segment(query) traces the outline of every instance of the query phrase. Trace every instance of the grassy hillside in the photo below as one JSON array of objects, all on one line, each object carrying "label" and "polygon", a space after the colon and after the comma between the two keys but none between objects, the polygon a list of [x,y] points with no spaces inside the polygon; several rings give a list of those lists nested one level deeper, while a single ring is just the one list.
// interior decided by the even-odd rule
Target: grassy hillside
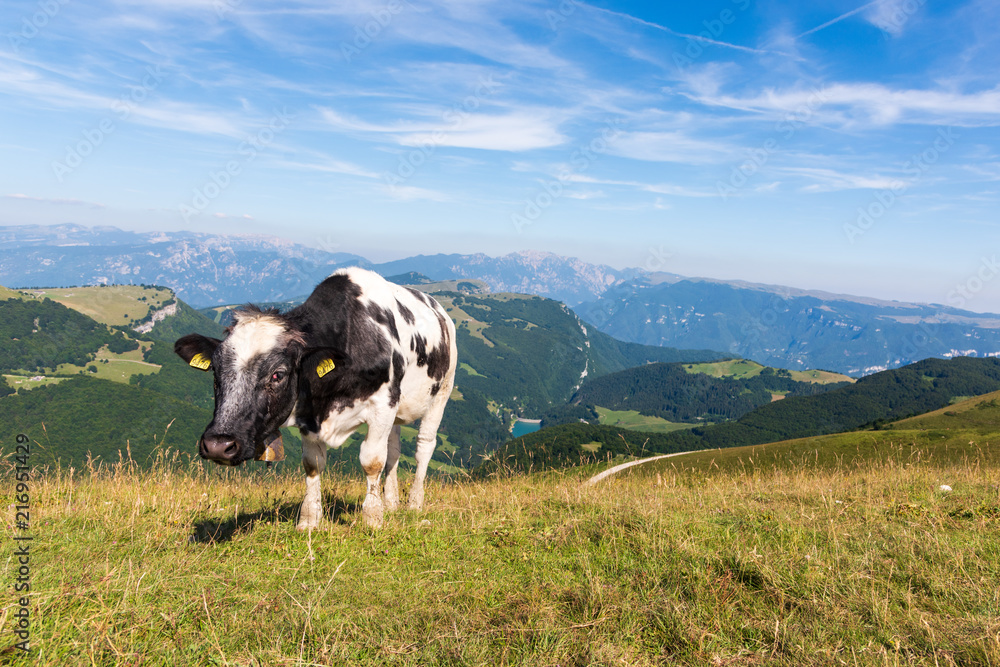
[{"label": "grassy hillside", "polygon": [[788,371],[757,366],[750,372],[745,369],[753,363],[738,360],[703,365],[718,371],[728,371],[728,375],[716,376],[707,372],[691,372],[690,364],[647,364],[586,380],[572,398],[572,404],[598,405],[617,410],[635,410],[643,414],[677,422],[718,421],[738,418],[757,407],[770,403],[777,397],[814,395],[842,385],[795,381]]},{"label": "grassy hillside", "polygon": [[145,462],[154,451],[168,445],[194,452],[194,445],[211,418],[210,412],[156,392],[102,380],[78,377],[0,399],[0,439],[8,443],[20,432],[39,442],[37,462],[54,462],[60,458],[68,465],[84,461],[89,453],[115,459],[119,450],[124,451],[131,447],[135,460]]},{"label": "grassy hillside", "polygon": [[[753,361],[742,359],[733,359],[724,361],[695,364],[686,364],[684,367],[687,372],[704,374],[717,378],[734,378],[738,379],[756,377],[768,367]],[[834,384],[844,382],[854,382],[855,379],[842,374],[819,370],[793,371],[772,368],[771,370],[799,382],[808,382],[820,384]]]},{"label": "grassy hillside", "polygon": [[[1000,660],[1000,556],[1000,470],[995,459],[941,460],[928,448],[914,455],[851,466],[698,470],[616,480],[613,487],[581,485],[577,477],[553,474],[428,485],[426,512],[390,514],[382,531],[370,532],[358,519],[365,488],[359,476],[324,475],[327,518],[316,532],[299,535],[293,528],[303,486],[300,474],[280,475],[162,465],[153,470],[38,471],[32,481],[32,656],[4,655],[5,664],[57,666],[72,664],[307,665],[631,665],[777,665],[996,665]],[[14,503],[13,474],[4,474],[0,487],[5,508]],[[14,580],[16,562],[0,560],[6,581]],[[945,482],[954,493],[936,491]]]},{"label": "grassy hillside", "polygon": [[658,433],[665,433],[694,427],[695,424],[676,423],[657,417],[643,415],[634,410],[612,410],[598,406],[594,407],[599,416],[599,423],[603,425],[615,426],[631,430]]},{"label": "grassy hillside", "polygon": [[[735,421],[667,433],[653,434],[618,429],[619,437],[631,443],[647,442],[646,450],[651,453],[667,453],[737,447],[844,432],[861,428],[883,427],[891,420],[948,406],[957,397],[987,393],[1000,388],[1000,359],[957,358],[950,360],[929,359],[906,367],[868,376],[851,385],[814,396],[792,397],[757,408]],[[497,450],[495,458],[519,469],[565,468],[599,457],[582,445],[603,439],[598,436],[605,427],[571,422],[560,426],[544,427],[536,432],[507,442]],[[498,464],[496,459],[487,470]]]},{"label": "grassy hillside", "polygon": [[882,430],[853,432],[790,440],[755,446],[708,450],[634,467],[624,474],[643,476],[670,473],[680,470],[703,473],[712,470],[749,470],[779,468],[791,470],[805,468],[851,469],[888,460],[919,462],[938,465],[952,465],[974,460],[1000,465],[1000,392],[993,392],[939,410],[888,424]]},{"label": "grassy hillside", "polygon": [[160,308],[164,303],[174,299],[174,293],[166,288],[135,285],[110,285],[108,286],[91,286],[68,288],[53,288],[22,290],[23,293],[39,299],[48,298],[104,324],[115,326],[121,326],[146,317],[152,309]]},{"label": "grassy hillside", "polygon": [[66,364],[81,367],[93,360],[101,347],[121,344],[125,347],[131,347],[120,334],[84,315],[48,299],[40,300],[12,298],[0,301],[0,370],[21,371],[31,375]]}]

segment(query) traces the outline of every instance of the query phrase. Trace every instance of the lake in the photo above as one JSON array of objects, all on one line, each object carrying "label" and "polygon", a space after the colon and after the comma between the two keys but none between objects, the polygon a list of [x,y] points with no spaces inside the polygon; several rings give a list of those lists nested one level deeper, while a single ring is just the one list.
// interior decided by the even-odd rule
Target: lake
[{"label": "lake", "polygon": [[527,421],[518,419],[515,423],[512,429],[512,437],[515,438],[538,431],[540,428],[540,424],[536,421]]}]

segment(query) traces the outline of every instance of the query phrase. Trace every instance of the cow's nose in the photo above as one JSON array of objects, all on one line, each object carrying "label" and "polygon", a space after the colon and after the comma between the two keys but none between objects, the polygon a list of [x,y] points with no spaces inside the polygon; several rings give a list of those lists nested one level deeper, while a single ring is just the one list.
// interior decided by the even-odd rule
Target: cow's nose
[{"label": "cow's nose", "polygon": [[206,434],[202,439],[200,445],[200,454],[202,458],[209,459],[221,464],[228,465],[232,465],[235,458],[239,452],[240,448],[234,437],[227,434]]}]

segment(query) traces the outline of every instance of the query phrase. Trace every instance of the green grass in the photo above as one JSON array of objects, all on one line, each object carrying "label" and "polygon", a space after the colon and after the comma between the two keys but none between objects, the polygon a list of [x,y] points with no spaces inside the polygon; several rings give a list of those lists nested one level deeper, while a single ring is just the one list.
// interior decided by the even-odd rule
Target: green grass
[{"label": "green grass", "polygon": [[[730,377],[739,379],[755,377],[766,367],[750,360],[738,359],[715,362],[683,365],[687,373],[700,373],[709,375],[717,378]],[[815,370],[790,371],[791,379],[801,382],[810,382],[822,384],[827,384],[839,382],[854,382],[855,380],[848,376],[827,371]]]},{"label": "green grass", "polygon": [[41,375],[37,373],[30,374],[26,370],[24,374],[16,375],[4,374],[7,384],[11,387],[18,390],[28,390],[52,384],[56,384],[66,379],[57,377],[42,376],[43,379],[35,381],[30,380],[31,377],[37,377]]},{"label": "green grass", "polygon": [[466,362],[462,362],[459,364],[459,368],[465,371],[472,376],[485,377],[477,371]]},{"label": "green grass", "polygon": [[[63,375],[76,375],[82,371],[88,375],[98,378],[127,384],[133,375],[157,373],[162,366],[142,361],[142,355],[144,350],[150,347],[152,343],[140,340],[140,349],[123,353],[110,353],[105,345],[96,355],[96,359],[81,366],[68,364],[63,364],[57,367],[55,373]],[[98,371],[94,374],[87,370],[90,366],[94,366]]]},{"label": "green grass", "polygon": [[[191,665],[996,665],[1000,659],[1000,471],[994,458],[885,460],[854,466],[675,471],[657,478],[631,476],[589,488],[573,475],[550,474],[447,483],[431,480],[425,511],[391,513],[381,531],[366,530],[360,521],[361,479],[324,475],[326,519],[318,531],[302,535],[293,529],[303,486],[301,476],[185,465],[174,458],[144,472],[131,467],[39,471],[32,483],[32,647],[30,661],[5,652],[6,664]],[[12,473],[7,471],[0,501],[14,503]],[[12,582],[15,560],[6,558],[2,573]],[[955,488],[949,495],[936,491],[942,482]]]},{"label": "green grass", "polygon": [[693,364],[685,364],[684,368],[689,373],[702,373],[718,378],[724,377],[747,378],[759,375],[764,366],[755,362],[741,359],[716,362]]},{"label": "green grass", "polygon": [[821,384],[828,384],[842,382],[854,382],[857,380],[849,376],[828,371],[817,370],[797,371],[790,371],[792,379],[801,382],[811,382]]},{"label": "green grass", "polygon": [[631,410],[627,411],[617,411],[601,407],[595,407],[600,417],[599,424],[614,426],[644,432],[664,433],[692,428],[701,424],[675,423],[658,417],[641,415],[638,411]]}]

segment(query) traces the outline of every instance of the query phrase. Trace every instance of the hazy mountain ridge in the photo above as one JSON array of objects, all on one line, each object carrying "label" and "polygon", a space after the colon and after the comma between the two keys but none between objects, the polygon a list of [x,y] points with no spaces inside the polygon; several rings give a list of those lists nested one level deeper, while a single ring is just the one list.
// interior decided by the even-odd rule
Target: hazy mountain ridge
[{"label": "hazy mountain ridge", "polygon": [[306,296],[319,281],[341,266],[361,265],[391,277],[416,272],[434,281],[482,279],[492,291],[535,294],[564,302],[595,329],[624,341],[686,349],[713,349],[768,365],[791,369],[822,368],[858,376],[904,365],[927,357],[988,356],[1000,354],[1000,315],[980,314],[940,305],[908,303],[734,280],[720,280],[597,265],[545,252],[523,251],[496,258],[482,253],[423,255],[377,264],[355,254],[326,252],[272,236],[243,235],[225,236],[187,232],[130,233],[112,227],[59,226],[0,227],[0,283],[17,287],[115,283],[161,284],[173,288],[179,297],[199,308],[252,301],[280,302]]},{"label": "hazy mountain ridge", "polygon": [[581,317],[615,338],[651,345],[669,345],[682,348],[695,344],[770,365],[792,369],[821,368],[853,375],[861,375],[902,366],[929,357],[1000,356],[1000,315],[979,314],[939,305],[896,302],[740,282],[674,278],[667,280],[632,280],[615,285],[596,300],[576,307]]},{"label": "hazy mountain ridge", "polygon": [[478,278],[488,283],[493,291],[536,294],[561,301],[573,306],[597,297],[614,284],[640,275],[641,271],[637,269],[618,270],[606,265],[594,265],[575,258],[568,258],[546,252],[532,251],[521,251],[498,257],[491,257],[482,253],[467,255],[454,254],[422,255],[375,265],[374,269],[384,275],[414,272],[425,274],[437,280],[464,278]]},{"label": "hazy mountain ridge", "polygon": [[88,228],[75,225],[0,227],[0,283],[13,287],[109,284],[158,284],[171,287],[180,298],[198,306],[248,301],[252,298],[274,300],[307,293],[336,267],[349,264],[368,264],[366,259],[347,253],[332,253],[300,245],[278,237],[255,235],[222,236],[189,232],[128,232],[112,227]]}]

